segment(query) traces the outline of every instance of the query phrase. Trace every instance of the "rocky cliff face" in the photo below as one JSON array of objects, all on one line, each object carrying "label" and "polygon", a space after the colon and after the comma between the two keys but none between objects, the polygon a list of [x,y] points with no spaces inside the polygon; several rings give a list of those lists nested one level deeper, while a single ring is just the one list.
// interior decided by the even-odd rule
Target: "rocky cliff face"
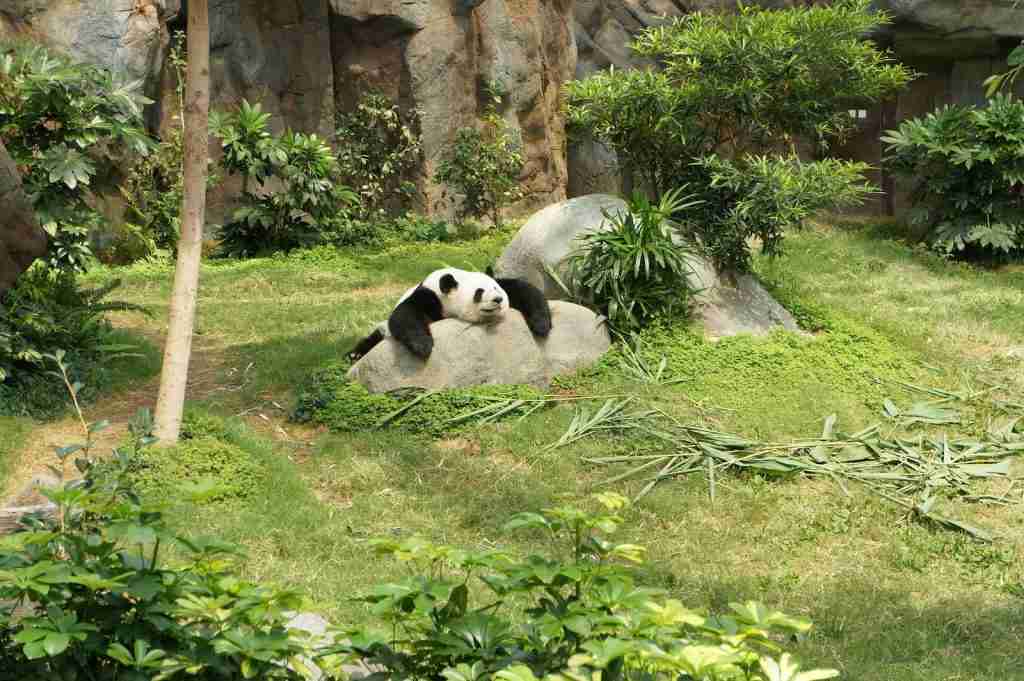
[{"label": "rocky cliff face", "polygon": [[[575,73],[576,49],[572,26],[572,0],[331,0],[332,53],[335,109],[349,110],[361,91],[370,88],[381,90],[419,113],[425,154],[424,177],[432,176],[440,157],[458,128],[472,123],[482,109],[481,85],[491,80],[509,94],[502,114],[520,132],[525,148],[526,166],[522,177],[529,203],[541,206],[564,197],[567,175],[564,159],[565,131],[559,103],[560,87]],[[432,208],[440,197],[438,188],[424,182],[425,199]]]}]

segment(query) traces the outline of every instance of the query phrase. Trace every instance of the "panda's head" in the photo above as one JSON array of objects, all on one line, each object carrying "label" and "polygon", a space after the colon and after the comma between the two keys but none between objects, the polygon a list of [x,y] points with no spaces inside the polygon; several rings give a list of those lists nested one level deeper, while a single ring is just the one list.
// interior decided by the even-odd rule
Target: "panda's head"
[{"label": "panda's head", "polygon": [[503,318],[509,306],[508,295],[494,279],[484,273],[465,271],[452,268],[447,268],[434,273],[427,279],[437,281],[435,292],[439,295],[446,318],[456,318],[471,323],[495,323]]}]

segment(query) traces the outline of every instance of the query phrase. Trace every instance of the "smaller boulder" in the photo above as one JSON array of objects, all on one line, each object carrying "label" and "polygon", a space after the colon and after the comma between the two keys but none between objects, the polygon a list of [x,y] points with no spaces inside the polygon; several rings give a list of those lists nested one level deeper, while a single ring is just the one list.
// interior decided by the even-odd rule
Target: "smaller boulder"
[{"label": "smaller boulder", "polygon": [[[568,255],[579,247],[578,237],[609,227],[604,215],[626,212],[629,206],[621,198],[606,194],[592,194],[553,204],[534,214],[511,241],[496,263],[495,270],[498,276],[523,278],[542,290],[549,299],[565,298],[564,291],[549,273],[554,272],[564,280],[567,273],[566,262]],[[748,274],[734,276],[720,275],[708,260],[698,255],[689,256],[691,271],[688,277],[689,287],[696,291],[694,316],[701,320],[706,337],[714,339],[743,333],[761,335],[779,327],[792,331],[800,331],[795,318],[767,292],[756,278]]]},{"label": "smaller boulder", "polygon": [[546,339],[534,338],[519,311],[510,310],[502,321],[494,325],[473,324],[455,319],[445,319],[430,325],[435,347],[430,357],[425,363],[392,338],[387,338],[349,369],[348,377],[364,386],[371,393],[380,393],[410,387],[433,389],[460,388],[486,384],[523,384],[545,389],[555,376],[568,374],[596,362],[611,346],[610,337],[602,319],[586,308],[567,302],[551,302],[552,330]]}]

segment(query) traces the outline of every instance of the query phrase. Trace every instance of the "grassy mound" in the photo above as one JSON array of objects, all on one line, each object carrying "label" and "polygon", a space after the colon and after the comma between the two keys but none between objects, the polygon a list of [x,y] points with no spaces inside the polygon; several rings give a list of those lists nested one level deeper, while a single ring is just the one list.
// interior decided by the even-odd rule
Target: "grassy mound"
[{"label": "grassy mound", "polygon": [[196,494],[206,501],[227,501],[247,499],[259,490],[265,476],[264,468],[245,448],[208,436],[185,440],[173,447],[151,448],[141,451],[131,478],[136,488],[143,496],[174,499],[183,493]]}]

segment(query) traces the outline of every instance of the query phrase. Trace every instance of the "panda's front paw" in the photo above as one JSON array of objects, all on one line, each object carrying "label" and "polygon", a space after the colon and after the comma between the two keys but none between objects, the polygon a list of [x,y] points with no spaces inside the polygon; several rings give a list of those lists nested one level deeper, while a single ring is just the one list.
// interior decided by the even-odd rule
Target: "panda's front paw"
[{"label": "panda's front paw", "polygon": [[550,334],[552,327],[552,323],[550,314],[535,313],[527,317],[527,324],[533,335],[545,338]]},{"label": "panda's front paw", "polygon": [[429,358],[432,352],[434,341],[431,336],[410,337],[406,345],[412,354],[425,361]]}]

